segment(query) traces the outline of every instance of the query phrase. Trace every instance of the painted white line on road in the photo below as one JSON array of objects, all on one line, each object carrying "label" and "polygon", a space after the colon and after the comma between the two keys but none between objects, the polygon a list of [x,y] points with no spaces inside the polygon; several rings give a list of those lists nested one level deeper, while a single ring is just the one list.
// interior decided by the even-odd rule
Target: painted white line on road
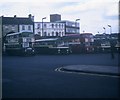
[{"label": "painted white line on road", "polygon": [[98,76],[105,77],[109,77],[120,78],[120,76],[108,75],[102,74],[90,73],[81,72],[77,72],[65,71],[61,70],[62,68],[61,66],[60,68],[56,68],[55,71],[67,73],[79,74],[86,75]]}]

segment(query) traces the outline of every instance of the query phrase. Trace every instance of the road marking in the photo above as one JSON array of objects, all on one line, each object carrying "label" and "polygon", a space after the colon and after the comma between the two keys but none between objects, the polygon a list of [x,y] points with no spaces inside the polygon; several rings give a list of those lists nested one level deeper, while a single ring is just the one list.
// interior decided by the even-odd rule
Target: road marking
[{"label": "road marking", "polygon": [[120,76],[115,75],[117,76],[113,75],[107,75],[103,74],[91,73],[79,72],[66,71],[60,70],[63,68],[61,67],[57,68],[54,70],[58,72],[71,73],[76,74],[89,75],[96,76],[100,76],[104,77],[102,76],[109,77],[120,78]]}]

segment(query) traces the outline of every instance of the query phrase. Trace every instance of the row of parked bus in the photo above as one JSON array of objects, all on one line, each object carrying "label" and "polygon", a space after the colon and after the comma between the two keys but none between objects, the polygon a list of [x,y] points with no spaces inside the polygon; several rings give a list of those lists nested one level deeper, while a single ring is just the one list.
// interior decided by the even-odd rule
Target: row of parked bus
[{"label": "row of parked bus", "polygon": [[[4,45],[4,50],[7,54],[16,55],[16,54],[19,55],[26,55],[43,54],[63,54],[80,53],[88,53],[105,52],[109,52],[111,51],[110,46],[105,46],[101,47],[93,46],[95,45],[85,46],[85,45],[78,42],[66,43],[59,38],[55,38],[39,39],[35,40],[33,34],[34,33],[28,32],[17,32],[19,33],[15,33],[7,34],[6,37],[6,41]],[[120,48],[119,47],[115,47],[116,51]]]},{"label": "row of parked bus", "polygon": [[19,33],[15,33],[7,34],[6,37],[6,41],[4,45],[4,50],[7,54],[11,54],[14,55],[12,54],[22,55],[20,54],[27,55],[42,54],[69,54],[70,52],[69,46],[63,45],[62,44],[59,38],[53,38],[43,39],[39,39],[35,40],[33,34],[34,33],[26,32],[23,32]]}]

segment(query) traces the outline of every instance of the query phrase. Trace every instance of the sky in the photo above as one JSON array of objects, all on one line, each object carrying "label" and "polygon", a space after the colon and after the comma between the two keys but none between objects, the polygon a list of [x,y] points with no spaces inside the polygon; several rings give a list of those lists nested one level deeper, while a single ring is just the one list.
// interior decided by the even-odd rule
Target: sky
[{"label": "sky", "polygon": [[49,22],[50,20],[50,14],[61,14],[62,21],[63,20],[75,21],[77,19],[81,19],[78,21],[80,24],[80,33],[83,33],[83,31],[86,33],[91,33],[95,34],[99,32],[100,34],[104,33],[105,30],[102,28],[105,27],[107,35],[108,34],[110,33],[110,27],[107,26],[110,25],[111,25],[112,29],[112,33],[118,33],[119,31],[119,22],[118,18],[119,12],[119,0],[20,0],[0,0],[0,16],[8,17],[12,17],[15,15],[17,15],[17,17],[28,17],[29,14],[32,14],[34,17],[35,22],[41,22],[43,17],[45,17],[47,18],[43,20]]}]

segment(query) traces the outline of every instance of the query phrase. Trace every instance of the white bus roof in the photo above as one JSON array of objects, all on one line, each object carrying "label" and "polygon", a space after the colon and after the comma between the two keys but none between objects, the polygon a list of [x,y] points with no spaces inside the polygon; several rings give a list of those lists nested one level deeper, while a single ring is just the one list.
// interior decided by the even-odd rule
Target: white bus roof
[{"label": "white bus roof", "polygon": [[59,38],[50,38],[46,39],[41,39],[35,40],[36,42],[45,41],[54,41],[58,39]]},{"label": "white bus roof", "polygon": [[30,32],[15,32],[17,33],[13,33],[7,34],[7,36],[18,35],[16,34],[28,33],[32,33]]},{"label": "white bus roof", "polygon": [[12,33],[6,35],[8,36],[20,34],[18,31],[17,33]]}]

